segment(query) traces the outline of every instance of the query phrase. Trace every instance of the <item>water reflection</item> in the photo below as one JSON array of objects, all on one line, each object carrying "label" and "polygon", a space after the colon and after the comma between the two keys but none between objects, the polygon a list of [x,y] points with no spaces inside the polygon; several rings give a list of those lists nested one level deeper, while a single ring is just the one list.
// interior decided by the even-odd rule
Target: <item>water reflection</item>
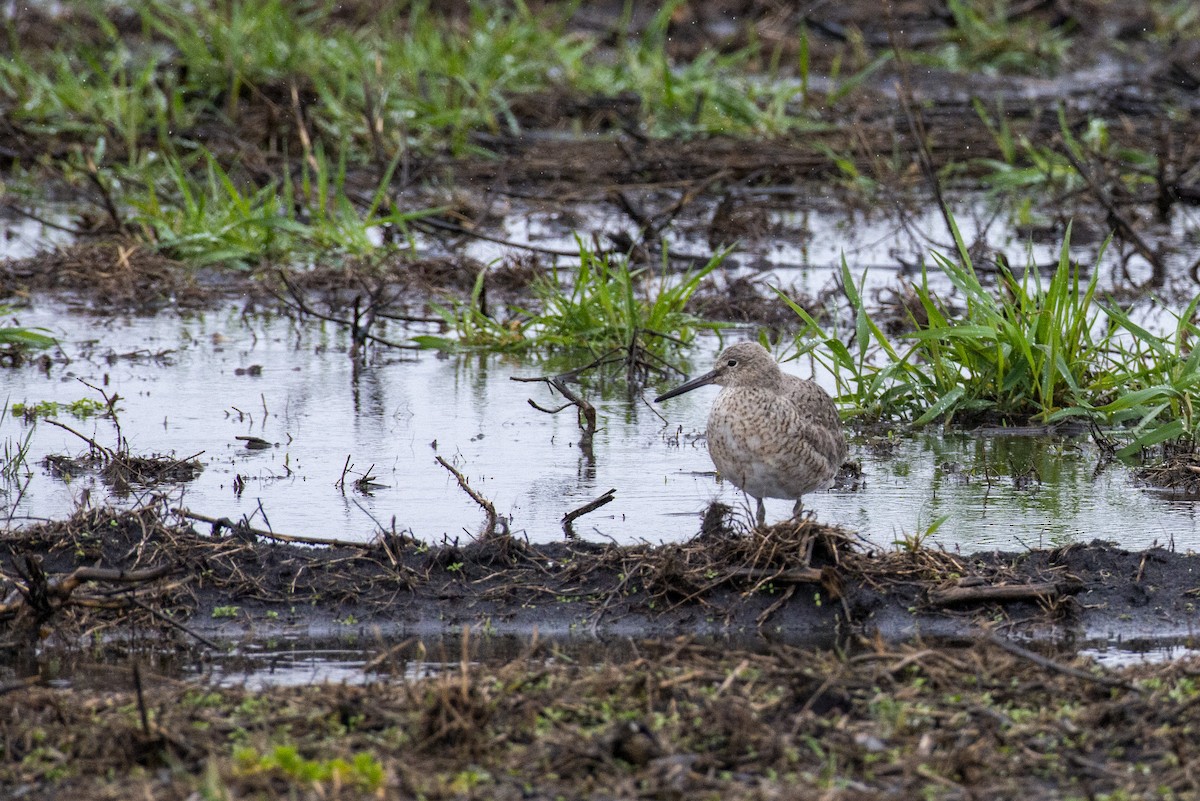
[{"label": "water reflection", "polygon": [[[118,394],[122,432],[135,453],[203,454],[204,472],[186,487],[172,489],[172,500],[217,518],[264,513],[271,526],[285,533],[354,539],[369,538],[378,519],[432,542],[470,536],[480,530],[484,516],[434,458],[447,458],[524,535],[537,542],[560,538],[562,516],[615,487],[615,501],[574,523],[581,536],[620,542],[681,540],[695,534],[705,505],[719,499],[749,512],[741,493],[716,480],[701,436],[714,391],[697,391],[660,410],[636,392],[617,379],[583,387],[600,416],[590,453],[582,447],[574,408],[552,415],[532,409],[529,398],[548,408],[558,404],[544,384],[511,382],[511,375],[537,377],[554,367],[499,357],[446,357],[431,353],[388,355],[355,375],[340,332],[235,310],[184,317],[120,318],[106,322],[98,342],[94,321],[47,303],[22,313],[22,324],[46,326],[60,336],[69,361],[44,373],[32,368],[5,371],[8,402],[71,401],[95,395],[78,378]],[[857,491],[830,491],[805,498],[820,519],[852,528],[883,548],[944,518],[931,541],[965,551],[1049,546],[1077,540],[1110,539],[1132,548],[1173,543],[1179,549],[1199,547],[1195,501],[1164,500],[1135,486],[1127,469],[1115,464],[1095,474],[1101,456],[1086,437],[1050,438],[929,432],[915,435],[855,438],[851,455],[862,463],[865,481]],[[27,487],[9,486],[0,501],[15,520],[66,516],[84,493],[102,503],[109,491],[91,475],[63,481],[39,466],[45,454],[81,454],[87,446],[61,429],[39,424],[30,440]],[[371,466],[379,486],[366,495],[337,487],[348,458],[359,473]],[[115,431],[107,421],[66,419],[74,428],[104,444],[115,444]],[[29,426],[10,416],[0,421],[0,441],[24,442]],[[704,338],[690,352],[693,365],[708,365],[720,343]],[[250,452],[235,436],[260,436],[274,446]],[[770,519],[790,514],[788,501],[767,501]],[[789,362],[784,368],[806,376],[810,363]],[[169,359],[144,356],[170,350]],[[260,376],[244,370],[260,364]]]}]

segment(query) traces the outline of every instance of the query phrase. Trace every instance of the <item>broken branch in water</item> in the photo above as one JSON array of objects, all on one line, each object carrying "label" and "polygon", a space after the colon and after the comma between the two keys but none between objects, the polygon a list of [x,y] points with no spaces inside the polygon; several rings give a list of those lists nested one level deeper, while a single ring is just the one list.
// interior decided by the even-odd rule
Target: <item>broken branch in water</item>
[{"label": "broken branch in water", "polygon": [[597,498],[582,506],[567,513],[562,520],[562,525],[564,532],[567,537],[572,539],[577,536],[573,528],[573,521],[579,517],[602,507],[615,499],[616,488],[609,490]]},{"label": "broken branch in water", "polygon": [[441,455],[435,457],[437,462],[453,475],[462,489],[482,508],[487,516],[486,526],[484,536],[489,537],[495,534],[498,520],[498,516],[492,503],[472,488],[463,474],[447,462]]},{"label": "broken branch in water", "polygon": [[575,406],[578,410],[578,422],[583,435],[580,446],[590,450],[593,437],[597,427],[597,419],[595,407],[571,390],[566,384],[562,376],[522,377],[512,376],[511,380],[521,382],[543,382],[558,392],[569,402],[555,409],[549,409],[541,406],[531,399],[528,400],[529,405],[541,412],[555,414],[571,406]]}]

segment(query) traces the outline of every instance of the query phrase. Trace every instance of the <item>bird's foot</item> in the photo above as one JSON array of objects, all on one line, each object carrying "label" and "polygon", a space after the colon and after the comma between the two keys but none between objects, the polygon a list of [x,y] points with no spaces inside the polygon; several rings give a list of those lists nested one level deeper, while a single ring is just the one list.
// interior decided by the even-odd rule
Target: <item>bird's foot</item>
[{"label": "bird's foot", "polygon": [[815,519],[815,510],[805,510],[801,501],[797,500],[793,508],[792,516],[792,520],[799,522],[807,520]]}]

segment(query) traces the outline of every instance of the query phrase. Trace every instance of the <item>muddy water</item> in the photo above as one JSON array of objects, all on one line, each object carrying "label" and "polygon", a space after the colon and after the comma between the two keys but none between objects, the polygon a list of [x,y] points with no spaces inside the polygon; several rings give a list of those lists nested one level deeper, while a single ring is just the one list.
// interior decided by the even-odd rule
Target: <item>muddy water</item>
[{"label": "muddy water", "polygon": [[[425,352],[392,355],[354,375],[341,332],[259,316],[244,317],[235,309],[190,317],[120,318],[101,322],[44,302],[20,315],[21,324],[47,327],[59,337],[68,360],[45,373],[33,368],[5,371],[3,394],[9,404],[99,397],[84,381],[118,395],[120,429],[134,454],[200,455],[205,471],[187,486],[160,487],[174,502],[211,517],[250,517],[253,525],[289,534],[352,539],[369,538],[379,522],[432,542],[479,533],[484,516],[434,457],[451,461],[519,532],[538,542],[562,537],[561,516],[614,487],[617,500],[576,522],[582,537],[620,542],[680,540],[696,533],[702,508],[720,498],[748,517],[750,506],[734,488],[715,480],[701,435],[714,390],[700,390],[655,409],[648,392],[629,397],[620,385],[592,395],[602,420],[590,458],[578,445],[579,433],[571,411],[550,417],[529,407],[528,398],[550,407],[557,402],[542,385],[512,382],[509,377],[537,375],[539,366],[493,357],[447,357]],[[1194,502],[1159,498],[1134,486],[1127,468],[1112,465],[1094,476],[1098,456],[1087,440],[924,434],[852,444],[852,457],[861,461],[866,480],[859,489],[813,494],[806,503],[823,521],[844,524],[885,548],[944,519],[931,541],[965,551],[1046,546],[1101,537],[1133,548],[1170,543],[1181,549],[1200,547]],[[55,478],[40,463],[45,454],[83,454],[88,447],[74,435],[41,422],[34,428],[9,414],[0,423],[0,440],[10,448],[30,437],[26,474],[5,486],[4,513],[16,521],[62,517],[82,502],[136,504],[145,494],[114,498],[95,475]],[[109,447],[116,444],[116,430],[109,420],[57,418]],[[368,494],[338,484],[348,457],[353,469],[347,484],[369,468],[379,486]],[[707,364],[718,344],[713,338],[692,349],[696,368]],[[272,444],[266,450],[248,450],[237,436],[257,436]],[[791,510],[787,501],[768,501],[768,516],[781,519]],[[791,361],[786,368],[805,375],[809,365]]]}]

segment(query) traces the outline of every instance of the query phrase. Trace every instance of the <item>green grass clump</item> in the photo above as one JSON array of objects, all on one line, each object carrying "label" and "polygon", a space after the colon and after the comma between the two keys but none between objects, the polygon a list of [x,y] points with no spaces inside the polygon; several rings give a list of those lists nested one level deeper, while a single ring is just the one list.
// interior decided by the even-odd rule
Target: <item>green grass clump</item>
[{"label": "green grass clump", "polygon": [[453,336],[417,336],[413,340],[425,347],[459,350],[466,349],[511,352],[542,352],[585,350],[597,355],[612,351],[643,352],[662,358],[679,346],[689,343],[698,329],[716,330],[718,324],[706,322],[683,310],[702,280],[720,265],[728,251],[718,252],[703,266],[680,277],[669,276],[665,263],[658,275],[646,268],[632,268],[627,258],[592,252],[580,242],[580,265],[565,282],[557,267],[533,285],[535,310],[509,309],[509,317],[500,319],[483,311],[481,300],[485,274],[478,276],[471,298],[455,307],[438,309]]},{"label": "green grass clump", "polygon": [[1073,130],[1062,107],[1057,111],[1062,146],[1058,147],[1033,143],[1026,134],[1014,134],[1000,104],[994,118],[982,102],[976,98],[973,103],[977,114],[991,135],[1000,153],[1000,159],[978,159],[971,163],[986,170],[980,180],[992,196],[1000,197],[1021,193],[1027,202],[1048,192],[1067,196],[1085,187],[1086,182],[1072,161],[1086,163],[1098,159],[1108,164],[1119,165],[1117,173],[1129,192],[1136,193],[1154,185],[1159,169],[1159,155],[1119,144],[1112,135],[1110,122],[1101,118],[1089,118],[1078,136]]},{"label": "green grass clump", "polygon": [[914,289],[921,314],[909,314],[915,329],[892,340],[870,316],[847,265],[843,262],[842,277],[855,319],[853,349],[822,330],[801,307],[787,301],[808,326],[803,335],[814,335],[827,349],[823,362],[835,377],[841,401],[852,415],[924,425],[942,417],[1013,423],[1030,421],[1052,423],[1078,416],[1102,425],[1122,426],[1131,441],[1122,453],[1179,436],[1195,438],[1200,421],[1195,412],[1200,388],[1200,351],[1190,348],[1200,332],[1193,320],[1200,298],[1177,318],[1177,329],[1170,337],[1152,334],[1115,305],[1101,305],[1096,298],[1097,272],[1086,283],[1068,257],[1069,230],[1056,269],[1047,283],[1031,265],[1019,279],[1002,263],[995,289],[982,284],[956,226],[957,260],[935,253],[934,261],[966,301],[965,309],[953,315],[929,288],[926,271]]},{"label": "green grass clump", "polygon": [[1065,61],[1071,40],[1059,30],[1030,13],[1013,13],[1012,4],[1003,0],[947,0],[946,6],[953,21],[945,36],[945,43],[933,53],[931,62],[957,72],[1017,73],[1022,74],[1053,74]]},{"label": "green grass clump", "polygon": [[700,268],[675,279],[668,275],[665,250],[662,269],[657,275],[650,269],[631,269],[627,259],[581,249],[580,266],[564,287],[557,270],[534,286],[534,294],[544,307],[535,320],[537,338],[545,348],[571,348],[583,345],[597,352],[618,349],[630,350],[639,345],[652,353],[662,354],[671,347],[688,343],[698,328],[714,329],[714,325],[684,311],[687,302],[703,280],[722,263],[728,251],[719,252]]},{"label": "green grass clump", "polygon": [[[634,96],[640,105],[637,119],[627,121],[650,135],[776,135],[819,124],[808,108],[809,66],[806,34],[797,64],[781,64],[780,54],[767,55],[757,41],[728,53],[713,48],[687,60],[672,58],[668,30],[679,0],[664,5],[639,36],[625,36],[630,20],[622,18],[615,48],[595,34],[567,29],[574,7],[528,9],[524,4],[471,3],[465,14],[452,14],[430,2],[384,5],[368,23],[354,21],[333,3],[298,4],[275,0],[207,0],[183,5],[157,0],[138,0],[129,5],[141,20],[141,32],[131,32],[109,21],[101,4],[74,11],[82,24],[64,27],[62,47],[52,51],[27,48],[10,35],[8,58],[0,62],[0,99],[18,126],[87,147],[101,136],[112,141],[111,157],[135,164],[145,152],[171,146],[186,151],[209,142],[213,126],[246,124],[254,144],[276,151],[297,146],[299,114],[313,142],[352,143],[353,163],[385,161],[397,151],[446,152],[456,156],[483,151],[474,135],[480,132],[516,134],[523,128],[516,104],[524,97],[545,93],[582,97]],[[823,99],[827,105],[843,99],[892,57],[885,52],[853,74],[841,76],[840,59],[831,76],[835,86]]]},{"label": "green grass clump", "polygon": [[[677,0],[663,5],[639,38],[622,40],[613,60],[589,62],[586,70],[578,74],[576,86],[585,93],[603,96],[625,94],[639,98],[642,127],[652,136],[680,136],[716,133],[735,135],[759,134],[778,135],[794,130],[811,130],[821,126],[815,117],[797,113],[792,102],[806,93],[806,77],[794,78],[779,74],[754,77],[756,71],[751,65],[759,58],[758,47],[750,46],[728,53],[707,49],[690,62],[674,63],[667,53],[668,27],[673,13],[682,3]],[[863,72],[862,77],[875,71],[886,61],[886,57]]]},{"label": "green grass clump", "polygon": [[155,160],[136,171],[124,170],[125,182],[135,185],[123,199],[132,207],[131,230],[171,257],[195,266],[218,264],[243,269],[314,254],[362,255],[377,249],[371,232],[387,224],[404,231],[411,220],[436,212],[436,208],[404,212],[387,205],[387,191],[396,162],[388,167],[370,199],[360,202],[351,199],[344,157],[333,163],[320,146],[299,166],[299,178],[256,185],[245,178],[236,179],[206,150],[187,160]]},{"label": "green grass clump", "polygon": [[[1200,300],[1198,296],[1190,302],[1183,313],[1175,315],[1175,330],[1167,335],[1156,335],[1135,322],[1124,310],[1110,305],[1104,310],[1119,332],[1110,339],[1113,356],[1124,368],[1110,373],[1098,382],[1099,398],[1092,401],[1081,401],[1076,409],[1063,410],[1056,418],[1078,414],[1132,424],[1133,441],[1117,454],[1127,455],[1141,448],[1169,440],[1188,439],[1195,441],[1200,430],[1200,408],[1200,348],[1193,347],[1200,339],[1200,327],[1195,323]],[[1092,405],[1109,398],[1107,403]]]}]

